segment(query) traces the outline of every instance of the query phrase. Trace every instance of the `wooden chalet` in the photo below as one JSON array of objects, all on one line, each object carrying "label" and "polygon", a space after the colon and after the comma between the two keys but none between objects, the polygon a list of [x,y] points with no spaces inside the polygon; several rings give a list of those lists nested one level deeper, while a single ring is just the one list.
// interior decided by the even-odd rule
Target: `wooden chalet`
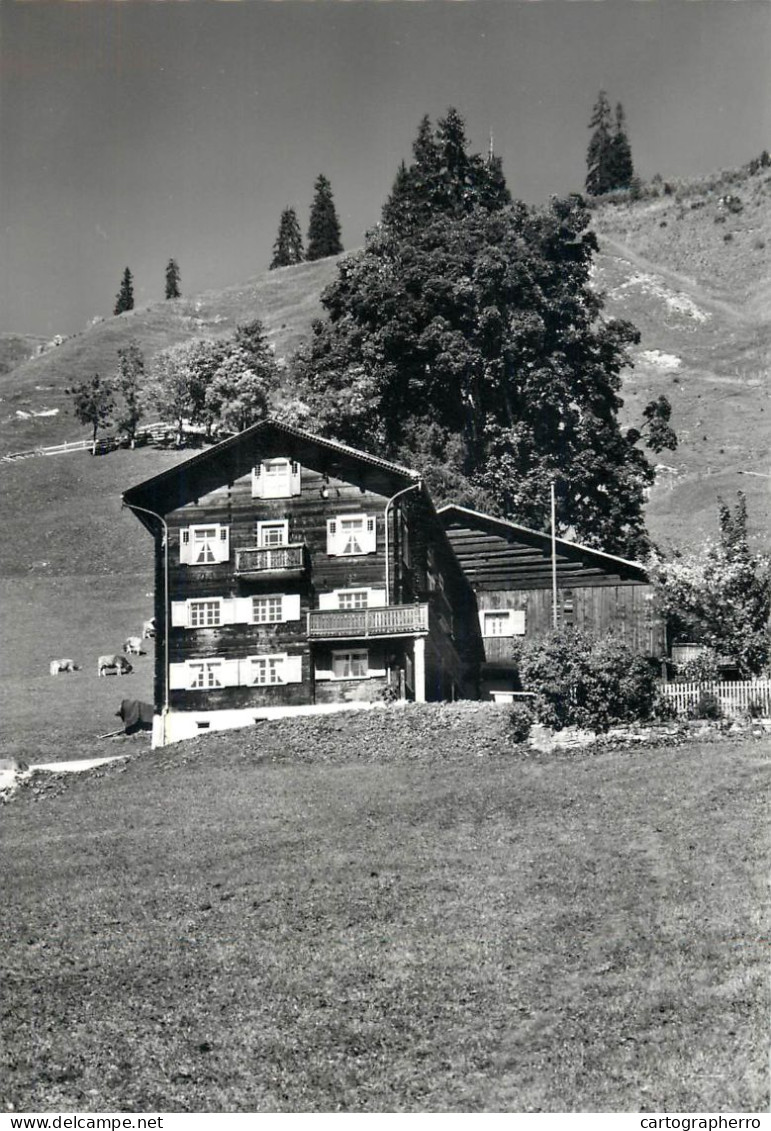
[{"label": "wooden chalet", "polygon": [[[452,504],[438,510],[456,556],[475,593],[485,658],[480,675],[481,695],[504,696],[517,685],[516,669],[511,658],[515,639],[539,637],[553,628],[552,560],[550,535]],[[560,627],[574,627],[595,636],[617,633],[638,653],[659,657],[666,653],[665,624],[654,614],[653,590],[643,565],[558,537],[556,541],[557,622]]]},{"label": "wooden chalet", "polygon": [[476,677],[482,654],[476,600],[419,474],[396,464],[281,423],[266,420],[125,492],[124,500],[155,538],[156,586],[155,744],[172,741],[204,730],[243,725],[261,717],[370,704],[387,696],[425,701],[477,695]]}]

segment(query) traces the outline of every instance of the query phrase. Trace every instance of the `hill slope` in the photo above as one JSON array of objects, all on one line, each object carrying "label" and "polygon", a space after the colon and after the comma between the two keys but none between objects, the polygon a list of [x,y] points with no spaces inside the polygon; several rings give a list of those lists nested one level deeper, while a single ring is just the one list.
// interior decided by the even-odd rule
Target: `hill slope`
[{"label": "hill slope", "polygon": [[[337,257],[331,258],[274,271],[219,291],[209,291],[177,300],[152,304],[118,316],[101,320],[38,357],[30,358],[0,380],[2,407],[0,414],[0,452],[19,451],[38,445],[53,444],[87,434],[67,412],[69,405],[63,389],[98,372],[105,377],[116,370],[118,349],[136,338],[148,363],[164,348],[197,337],[230,337],[239,323],[258,317],[263,321],[279,358],[293,351],[309,332],[312,321],[323,313],[318,297],[336,272]],[[55,411],[55,415],[37,415]]]}]

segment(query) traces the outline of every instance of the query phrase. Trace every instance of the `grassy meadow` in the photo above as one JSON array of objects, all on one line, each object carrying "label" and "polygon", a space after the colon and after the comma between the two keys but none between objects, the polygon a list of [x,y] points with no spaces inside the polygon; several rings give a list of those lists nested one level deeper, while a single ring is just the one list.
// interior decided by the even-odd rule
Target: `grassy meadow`
[{"label": "grassy meadow", "polygon": [[352,721],[260,725],[260,729],[202,738],[63,782],[58,793],[23,792],[4,809],[4,1026],[0,1095],[4,1106],[37,1111],[763,1111],[768,1105],[766,1050],[768,998],[767,959],[762,937],[767,918],[769,743],[751,741],[566,756],[529,756],[509,744],[492,706],[484,718],[446,708],[414,708]]}]

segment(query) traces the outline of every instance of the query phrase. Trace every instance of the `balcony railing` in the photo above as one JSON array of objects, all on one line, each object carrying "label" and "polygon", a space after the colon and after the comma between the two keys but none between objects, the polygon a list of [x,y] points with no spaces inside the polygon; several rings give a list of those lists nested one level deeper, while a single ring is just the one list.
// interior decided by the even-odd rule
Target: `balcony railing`
[{"label": "balcony railing", "polygon": [[242,548],[236,550],[236,574],[243,577],[256,576],[271,573],[300,573],[306,568],[305,543],[295,543],[283,546]]},{"label": "balcony railing", "polygon": [[429,624],[428,604],[417,604],[349,610],[310,611],[308,622],[308,635],[312,638],[335,639],[358,639],[377,636],[389,636],[428,632]]}]

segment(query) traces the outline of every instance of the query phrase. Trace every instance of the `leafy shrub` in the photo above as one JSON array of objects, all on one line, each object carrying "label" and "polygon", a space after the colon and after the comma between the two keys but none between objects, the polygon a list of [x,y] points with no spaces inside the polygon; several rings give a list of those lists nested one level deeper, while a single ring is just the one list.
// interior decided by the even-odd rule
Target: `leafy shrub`
[{"label": "leafy shrub", "polygon": [[692,719],[701,720],[719,720],[722,716],[722,711],[720,703],[718,699],[712,692],[706,691],[700,691],[697,703],[688,709],[688,717]]},{"label": "leafy shrub", "polygon": [[684,682],[712,682],[719,678],[720,672],[717,653],[711,647],[706,649],[698,656],[677,666],[676,680]]},{"label": "leafy shrub", "polygon": [[656,668],[651,660],[634,653],[624,641],[610,635],[597,641],[575,630],[558,630],[541,639],[529,642],[521,648],[519,664],[520,677],[525,687],[536,693],[535,710],[538,720],[558,730],[572,724],[604,732],[614,725],[649,718],[652,713],[656,690]]},{"label": "leafy shrub", "polygon": [[657,689],[654,699],[651,713],[654,720],[661,722],[674,721],[677,717],[677,708],[675,702],[668,696],[664,695],[661,691]]},{"label": "leafy shrub", "polygon": [[527,741],[534,719],[533,711],[529,705],[525,703],[514,703],[511,709],[510,718],[511,739],[518,744]]}]

